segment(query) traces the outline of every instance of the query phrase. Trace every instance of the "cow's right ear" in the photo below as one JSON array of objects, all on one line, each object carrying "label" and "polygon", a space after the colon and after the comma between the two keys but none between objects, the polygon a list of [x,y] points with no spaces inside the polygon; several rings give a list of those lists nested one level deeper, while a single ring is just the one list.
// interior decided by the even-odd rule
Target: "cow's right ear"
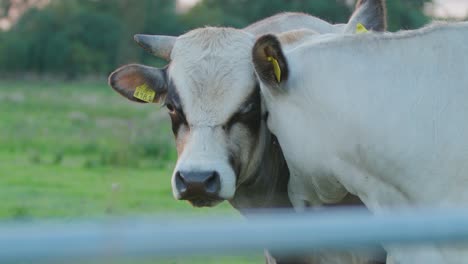
[{"label": "cow's right ear", "polygon": [[252,58],[256,73],[261,80],[269,85],[274,86],[279,86],[283,82],[287,80],[289,75],[289,71],[286,59],[282,50],[281,44],[279,40],[276,36],[269,34],[261,37],[257,40],[253,48],[252,54]]},{"label": "cow's right ear", "polygon": [[151,103],[149,102],[159,103],[163,101],[167,93],[167,83],[166,72],[165,70],[136,64],[129,64],[121,67],[110,74],[108,81],[109,85],[116,91],[123,96],[132,101],[143,103]]}]

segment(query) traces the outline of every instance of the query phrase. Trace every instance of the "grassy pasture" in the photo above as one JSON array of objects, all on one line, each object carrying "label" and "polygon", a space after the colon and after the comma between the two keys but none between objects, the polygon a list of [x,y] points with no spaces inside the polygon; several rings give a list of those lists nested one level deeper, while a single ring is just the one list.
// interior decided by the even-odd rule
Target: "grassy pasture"
[{"label": "grassy pasture", "polygon": [[[208,209],[195,209],[186,203],[173,200],[170,184],[170,176],[176,157],[174,144],[166,111],[154,105],[142,105],[128,102],[114,92],[103,82],[90,83],[20,82],[0,81],[0,221],[19,220],[23,221],[52,218],[69,220],[90,217],[160,214],[165,212],[202,215],[229,214],[238,218],[237,213],[227,204]],[[137,262],[128,260],[109,263],[262,263],[261,251],[257,256],[245,257],[157,260]]]}]

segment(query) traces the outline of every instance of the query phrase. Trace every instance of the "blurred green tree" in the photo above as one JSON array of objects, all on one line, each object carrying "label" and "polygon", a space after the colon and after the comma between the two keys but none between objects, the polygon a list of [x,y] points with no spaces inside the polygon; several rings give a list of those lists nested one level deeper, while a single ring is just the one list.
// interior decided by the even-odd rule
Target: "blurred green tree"
[{"label": "blurred green tree", "polygon": [[421,27],[428,23],[431,19],[424,12],[425,4],[432,2],[432,0],[387,0],[388,16],[388,27],[389,31],[396,31],[402,29],[413,29]]},{"label": "blurred green tree", "polygon": [[[241,0],[203,0],[185,16],[184,21],[192,27],[197,27],[205,25],[218,25],[238,27],[243,27],[253,22],[280,12],[288,11],[308,13],[334,23],[343,23],[347,21],[354,7],[345,0],[317,0],[313,1],[297,0],[259,0],[255,1]],[[432,2],[432,0],[387,0],[389,29],[391,31],[395,31],[401,29],[411,29],[421,27],[431,20],[424,12],[425,4]]]},{"label": "blurred green tree", "polygon": [[[196,6],[185,16],[186,22],[192,27],[197,27],[206,24],[229,26],[241,28],[261,19],[275,14],[281,12],[288,11],[309,13],[331,22],[345,22],[349,17],[351,13],[351,8],[346,4],[346,0],[335,0],[337,1],[323,0],[308,1],[302,0],[258,0],[254,1],[242,0],[226,0],[222,1],[216,0],[203,0]],[[208,14],[208,17],[214,18],[213,21],[207,21],[204,14]]]},{"label": "blurred green tree", "polygon": [[114,65],[117,52],[116,43],[120,41],[121,24],[117,19],[109,15],[79,8],[74,1],[65,1],[58,4],[53,3],[43,10],[33,9],[26,13],[22,18],[11,30],[9,34],[11,44],[8,48],[8,53],[3,56],[15,61],[16,68],[23,66],[23,71],[34,72],[41,74],[46,73],[64,74],[71,79],[82,74],[99,74],[110,70],[110,65]]},{"label": "blurred green tree", "polygon": [[52,0],[50,4],[40,9],[30,8],[9,31],[1,34],[4,40],[0,46],[0,67],[3,71],[16,72],[31,72],[41,74],[62,74],[69,78],[75,78],[81,75],[100,75],[107,74],[118,65],[126,62],[139,60],[143,58],[143,51],[133,43],[133,34],[140,33],[180,34],[182,30],[177,17],[174,1],[163,0],[152,0],[136,1],[124,0],[110,1],[88,0]]},{"label": "blurred green tree", "polygon": [[[176,13],[176,1],[166,0],[116,0],[112,1],[100,0],[50,0],[49,4],[41,8],[32,5],[9,32],[0,32],[0,68],[3,72],[34,72],[40,74],[59,74],[72,78],[84,75],[105,75],[121,64],[136,61],[143,61],[143,63],[160,65],[165,63],[146,53],[133,42],[133,35],[137,33],[178,35],[192,28],[206,25],[244,27],[253,22],[280,12],[292,11],[309,13],[333,23],[345,23],[354,9],[347,0],[260,0],[253,1],[241,0],[201,0],[194,8],[183,14]],[[430,20],[424,13],[424,5],[432,0],[387,0],[390,30],[418,28]],[[0,16],[5,15],[12,6],[13,0],[0,0]],[[14,0],[23,4],[40,2],[40,0]]]},{"label": "blurred green tree", "polygon": [[6,16],[11,5],[12,4],[11,1],[7,0],[0,0],[0,18]]}]

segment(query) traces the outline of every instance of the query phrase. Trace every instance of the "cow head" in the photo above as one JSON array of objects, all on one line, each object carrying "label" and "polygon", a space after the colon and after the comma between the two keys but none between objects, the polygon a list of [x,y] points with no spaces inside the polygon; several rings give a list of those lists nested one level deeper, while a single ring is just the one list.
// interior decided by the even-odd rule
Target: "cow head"
[{"label": "cow head", "polygon": [[172,129],[175,136],[179,158],[172,176],[173,197],[190,201],[195,206],[211,206],[220,201],[232,199],[237,186],[247,180],[246,176],[251,175],[260,161],[265,127],[261,121],[262,115],[261,110],[260,95],[253,69],[250,52],[255,40],[254,36],[240,30],[225,28],[203,28],[194,30],[177,38],[158,36],[137,35],[135,39],[146,49],[158,56],[170,60],[170,64],[165,69],[160,69],[139,65],[127,65],[115,71],[109,78],[109,82],[113,89],[132,101],[145,102],[135,96],[135,88],[145,86],[156,93],[148,101],[164,104],[172,121]]}]

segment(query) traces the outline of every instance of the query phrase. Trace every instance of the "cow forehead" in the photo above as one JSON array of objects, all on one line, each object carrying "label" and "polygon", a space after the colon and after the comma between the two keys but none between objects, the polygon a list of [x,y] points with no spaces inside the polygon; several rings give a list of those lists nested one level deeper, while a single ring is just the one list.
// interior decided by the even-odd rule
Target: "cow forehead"
[{"label": "cow forehead", "polygon": [[170,77],[178,93],[189,123],[203,125],[218,125],[226,121],[240,107],[243,102],[253,91],[256,81],[251,60],[251,50],[255,40],[254,36],[240,30],[228,28],[205,28],[192,31],[178,38],[172,52],[169,70]]}]

